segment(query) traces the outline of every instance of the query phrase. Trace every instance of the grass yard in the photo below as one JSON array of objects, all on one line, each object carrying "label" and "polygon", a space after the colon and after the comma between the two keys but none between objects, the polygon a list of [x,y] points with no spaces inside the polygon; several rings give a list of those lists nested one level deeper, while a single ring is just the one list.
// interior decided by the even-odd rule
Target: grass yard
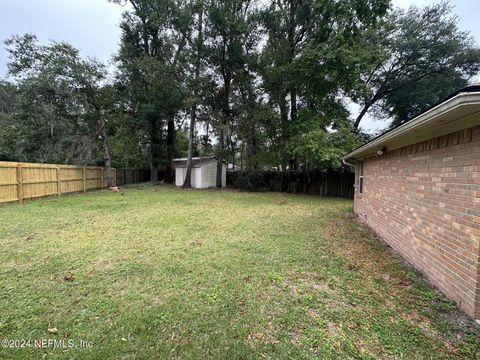
[{"label": "grass yard", "polygon": [[352,201],[308,196],[222,191],[186,191],[164,186],[137,186],[123,189],[122,193],[99,192],[39,200],[0,207],[0,339],[48,339],[92,342],[92,348],[0,349],[0,359],[95,359],[208,358],[225,359],[340,358],[429,359],[458,358],[472,359],[480,355],[479,329],[457,310],[454,304],[428,286],[419,274],[405,265],[363,227],[355,223],[352,216]]}]

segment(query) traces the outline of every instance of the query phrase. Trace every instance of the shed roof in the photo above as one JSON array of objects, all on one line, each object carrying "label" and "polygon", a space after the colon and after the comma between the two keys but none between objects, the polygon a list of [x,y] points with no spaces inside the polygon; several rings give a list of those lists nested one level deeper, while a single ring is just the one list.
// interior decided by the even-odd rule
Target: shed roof
[{"label": "shed roof", "polygon": [[352,151],[344,156],[344,160],[352,160],[361,159],[375,154],[380,150],[393,150],[433,138],[475,126],[480,125],[480,84],[474,84],[461,89],[453,93],[443,100],[402,124],[387,131]]},{"label": "shed roof", "polygon": [[[218,159],[217,157],[213,156],[209,157],[193,157],[192,160],[192,165],[197,167],[202,165],[211,161],[217,161]],[[187,158],[175,158],[177,159],[173,159],[173,165],[175,166],[182,167],[187,166]]]}]

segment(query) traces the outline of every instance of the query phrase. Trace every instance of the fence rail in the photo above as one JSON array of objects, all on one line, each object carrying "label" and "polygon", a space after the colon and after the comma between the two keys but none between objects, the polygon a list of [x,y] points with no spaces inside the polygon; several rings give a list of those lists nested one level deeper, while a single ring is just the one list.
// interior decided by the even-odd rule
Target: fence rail
[{"label": "fence rail", "polygon": [[[85,192],[89,190],[104,188],[107,186],[107,182],[105,168],[101,167],[68,165],[33,163],[11,162],[0,162],[0,203],[13,202],[47,196],[78,192]],[[123,175],[134,173],[133,177],[124,177],[120,185],[137,182],[146,181],[146,177],[142,173],[141,169],[121,169]],[[118,173],[116,169],[112,169],[114,183],[118,178]]]}]

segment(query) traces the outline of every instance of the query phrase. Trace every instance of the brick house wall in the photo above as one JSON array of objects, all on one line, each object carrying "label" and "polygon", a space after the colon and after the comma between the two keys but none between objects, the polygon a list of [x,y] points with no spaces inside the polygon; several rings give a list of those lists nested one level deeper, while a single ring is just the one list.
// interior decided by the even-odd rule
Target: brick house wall
[{"label": "brick house wall", "polygon": [[[382,155],[369,157],[356,164],[355,211],[361,219],[391,246],[425,275],[437,287],[450,298],[457,302],[462,309],[471,317],[480,319],[480,127],[475,127],[411,145],[397,150],[387,151]],[[360,175],[363,165],[363,193],[360,193]]]}]

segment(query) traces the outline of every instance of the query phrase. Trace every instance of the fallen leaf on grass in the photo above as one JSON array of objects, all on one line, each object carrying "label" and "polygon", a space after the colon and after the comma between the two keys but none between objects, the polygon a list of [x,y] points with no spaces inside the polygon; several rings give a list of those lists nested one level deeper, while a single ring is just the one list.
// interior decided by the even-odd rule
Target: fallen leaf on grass
[{"label": "fallen leaf on grass", "polygon": [[69,274],[64,276],[64,281],[70,281],[68,282],[74,281],[75,277],[73,275]]},{"label": "fallen leaf on grass", "polygon": [[277,344],[280,342],[272,336],[273,335],[258,333],[252,333],[247,335],[247,342],[251,343],[258,342],[264,344]]},{"label": "fallen leaf on grass", "polygon": [[56,334],[58,333],[58,329],[55,327],[51,328],[49,328],[46,330],[50,333]]},{"label": "fallen leaf on grass", "polygon": [[362,341],[355,341],[354,344],[355,349],[359,352],[363,352],[364,350],[364,348],[361,342]]},{"label": "fallen leaf on grass", "polygon": [[448,341],[444,341],[446,347],[448,352],[454,354],[458,354],[458,350],[455,346],[455,345]]},{"label": "fallen leaf on grass", "polygon": [[413,282],[412,280],[406,277],[402,277],[398,280],[397,284],[403,286],[410,286]]},{"label": "fallen leaf on grass", "polygon": [[355,263],[350,263],[347,265],[347,269],[351,271],[356,270],[357,268],[357,264]]},{"label": "fallen leaf on grass", "polygon": [[[330,335],[333,336],[339,336],[340,332],[339,326],[336,325],[336,324],[329,322],[327,324],[327,329]],[[340,325],[341,327],[341,324]]]}]

